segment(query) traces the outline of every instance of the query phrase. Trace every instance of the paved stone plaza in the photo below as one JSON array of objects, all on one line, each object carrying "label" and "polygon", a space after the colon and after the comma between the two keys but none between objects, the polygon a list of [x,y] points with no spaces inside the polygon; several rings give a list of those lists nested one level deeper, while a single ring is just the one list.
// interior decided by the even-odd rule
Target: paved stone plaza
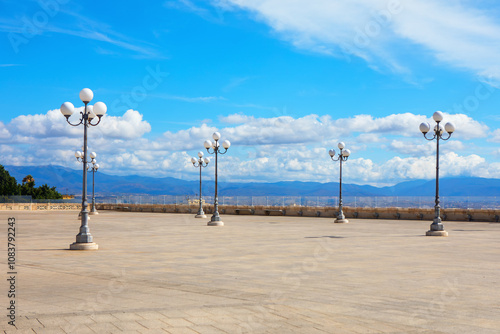
[{"label": "paved stone plaza", "polygon": [[7,217],[15,217],[17,226],[17,276],[16,297],[18,330],[7,324],[8,282],[4,278],[0,287],[2,318],[0,333],[309,333],[500,333],[500,223],[444,222],[449,238],[425,237],[430,221],[351,220],[350,224],[334,224],[333,219],[268,216],[223,216],[225,227],[206,227],[207,220],[184,214],[103,212],[90,218],[90,227],[99,251],[69,251],[69,245],[74,242],[80,224],[75,211],[44,212],[2,211],[0,215],[3,222],[0,234],[3,253],[0,257],[3,277],[7,279]]}]

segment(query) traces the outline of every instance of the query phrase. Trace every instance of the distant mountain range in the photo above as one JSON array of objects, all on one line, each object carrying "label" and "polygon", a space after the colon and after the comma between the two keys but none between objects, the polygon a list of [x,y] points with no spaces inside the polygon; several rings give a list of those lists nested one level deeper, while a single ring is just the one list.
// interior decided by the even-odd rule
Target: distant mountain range
[{"label": "distant mountain range", "polygon": [[[188,181],[169,177],[157,178],[134,175],[124,176],[114,176],[99,172],[96,175],[96,193],[103,195],[147,194],[154,195],[193,195],[199,192],[199,181]],[[264,183],[239,183],[219,182],[219,194],[226,196],[338,196],[338,183],[327,183],[288,181],[286,182]],[[51,186],[56,186],[58,191],[64,194],[81,194],[82,171],[64,167],[52,166],[3,166],[19,183],[26,175],[30,174],[34,177],[37,187],[45,183]],[[435,196],[435,180],[416,180],[401,183],[388,187],[377,187],[366,185],[343,184],[343,194],[347,196]],[[440,178],[440,196],[500,196],[500,179],[491,179],[471,177]],[[206,180],[203,184],[203,193],[211,195],[214,191],[213,181]],[[89,173],[89,191],[91,191],[91,177]]]}]

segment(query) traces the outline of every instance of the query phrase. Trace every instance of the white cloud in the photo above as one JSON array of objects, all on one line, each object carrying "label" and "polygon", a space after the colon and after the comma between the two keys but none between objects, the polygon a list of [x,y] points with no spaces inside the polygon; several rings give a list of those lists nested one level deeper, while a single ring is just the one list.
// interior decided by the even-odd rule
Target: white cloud
[{"label": "white cloud", "polygon": [[299,48],[332,55],[348,57],[352,55],[363,58],[374,67],[386,66],[397,72],[409,72],[405,60],[411,55],[403,53],[407,44],[420,45],[422,50],[413,53],[419,57],[426,57],[428,53],[443,63],[462,69],[470,70],[481,76],[492,76],[500,80],[500,67],[497,62],[500,55],[500,26],[497,18],[485,10],[478,9],[476,3],[470,1],[466,2],[437,0],[406,1],[398,0],[258,0],[213,0],[214,5],[224,9],[242,9],[253,13],[257,19],[266,23],[282,38]]},{"label": "white cloud", "polygon": [[0,122],[0,139],[7,139],[11,137],[11,134],[3,122]]},{"label": "white cloud", "polygon": [[[431,154],[435,154],[436,150],[436,142],[435,140],[422,143],[422,140],[401,140],[393,139],[387,148],[400,154],[415,156],[426,156]],[[451,141],[446,142],[446,144],[441,143],[440,148],[440,152],[443,153],[461,151],[465,150],[464,144],[460,141],[451,140]]]},{"label": "white cloud", "polygon": [[[46,114],[26,115],[22,115],[15,118],[8,124],[8,128],[12,129],[12,132],[18,137],[26,136],[32,138],[38,138],[57,137],[75,135],[80,132],[76,128],[70,127],[67,123],[58,108],[53,110],[49,110]],[[78,115],[82,108],[77,108],[74,113]]]},{"label": "white cloud", "polygon": [[[58,109],[50,110],[45,114],[27,115],[22,115],[15,118],[7,125],[0,123],[0,139],[4,139],[9,138],[9,133],[15,134],[14,138],[8,142],[31,143],[35,140],[43,142],[49,141],[57,137],[65,137],[78,138],[83,135],[83,126],[81,125],[74,127],[69,125]],[[104,116],[98,126],[89,128],[89,137],[95,131],[101,136],[113,139],[130,139],[139,138],[151,130],[150,124],[146,121],[142,121],[142,115],[133,110],[129,110],[122,116]],[[78,123],[80,114],[83,108],[76,108],[74,114],[70,117],[70,121],[74,124]]]},{"label": "white cloud", "polygon": [[492,137],[488,140],[492,142],[499,143],[500,141],[500,129],[497,129],[492,132]]},{"label": "white cloud", "polygon": [[[271,148],[266,149],[259,155],[251,158],[241,159],[231,155],[223,157],[219,162],[220,180],[237,182],[282,181],[296,180],[318,182],[338,182],[339,174],[338,162],[334,164],[328,156],[326,149],[308,150],[304,145],[285,151],[276,150]],[[386,161],[376,162],[370,159],[362,158],[351,158],[344,164],[343,177],[346,183],[381,185],[390,185],[407,180],[418,179],[433,179],[435,175],[435,156],[431,154],[404,158],[396,156]],[[488,163],[485,158],[475,155],[462,156],[453,152],[449,152],[441,155],[440,164],[440,173],[441,177],[457,176],[500,177],[499,163]]]},{"label": "white cloud", "polygon": [[[332,140],[360,133],[361,138],[360,143],[366,143],[368,139],[380,142],[378,134],[421,137],[418,127],[421,122],[433,123],[432,119],[424,116],[407,113],[402,114],[394,114],[384,117],[377,118],[370,115],[357,115],[349,118],[333,119],[329,116],[308,115],[300,118],[285,116],[270,118],[259,118],[251,117],[240,114],[236,114],[221,118],[224,123],[240,125],[221,129],[232,143],[243,145],[290,144],[320,142],[328,139]],[[453,121],[457,129],[453,137],[467,139],[478,138],[486,136],[488,127],[463,114],[455,115],[445,114],[445,121]],[[332,141],[329,145],[335,145]]]},{"label": "white cloud", "polygon": [[126,111],[123,116],[109,116],[103,117],[100,124],[96,127],[96,131],[103,136],[115,139],[133,139],[138,138],[151,131],[151,126],[148,122],[143,120],[143,116],[137,111],[131,109]]},{"label": "white cloud", "polygon": [[[338,165],[332,162],[328,155],[328,148],[337,148],[337,141],[345,141],[352,154],[344,169],[346,182],[364,184],[390,184],[409,179],[432,178],[435,170],[435,141],[426,143],[418,129],[419,122],[431,119],[422,116],[407,113],[378,117],[359,115],[341,119],[334,119],[330,116],[310,115],[298,118],[288,116],[261,118],[239,114],[220,117],[225,127],[219,128],[205,124],[173,132],[168,131],[156,138],[144,138],[152,127],[138,111],[129,110],[122,116],[106,116],[98,126],[89,128],[89,150],[97,152],[102,172],[123,175],[135,174],[162,177],[166,176],[193,179],[198,176],[190,161],[190,156],[201,150],[206,154],[202,143],[216,131],[222,132],[222,140],[229,139],[233,144],[227,154],[219,158],[220,181],[268,181],[295,180],[327,182],[338,180]],[[82,146],[82,126],[70,127],[58,110],[51,110],[44,114],[20,116],[6,124],[0,123],[0,134],[16,133],[15,137],[0,138],[0,159],[5,165],[33,165],[54,164],[77,168],[81,167],[72,154]],[[471,131],[464,139],[457,129],[456,137],[442,145],[441,163],[442,175],[466,175],[490,177],[500,177],[499,165],[479,155],[459,155],[466,147],[461,140],[482,137],[487,127],[464,115],[446,115],[445,120],[454,120],[459,128],[475,128],[483,131]],[[207,177],[212,178],[214,168],[212,163],[207,169]]]},{"label": "white cloud", "polygon": [[249,116],[242,114],[233,114],[231,115],[219,117],[219,119],[222,123],[229,124],[241,124],[250,122],[254,120],[253,116]]}]

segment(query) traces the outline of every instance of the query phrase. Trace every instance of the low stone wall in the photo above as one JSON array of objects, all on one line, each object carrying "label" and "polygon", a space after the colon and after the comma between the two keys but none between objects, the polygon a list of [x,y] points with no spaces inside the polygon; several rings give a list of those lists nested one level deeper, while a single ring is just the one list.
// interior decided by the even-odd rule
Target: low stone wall
[{"label": "low stone wall", "polygon": [[0,203],[0,211],[21,210],[40,211],[63,210],[81,210],[81,203]]},{"label": "low stone wall", "polygon": [[[307,207],[293,206],[277,207],[255,206],[224,206],[220,205],[219,210],[220,214],[235,215],[274,215],[293,216],[316,217],[335,218],[338,212],[337,208],[325,207]],[[344,207],[344,213],[347,218],[370,219],[432,220],[434,217],[434,209],[404,208],[358,208]],[[198,205],[158,205],[136,204],[97,204],[97,210],[112,210],[132,212],[182,213],[187,213],[196,214],[198,210]],[[468,221],[499,222],[500,218],[500,210],[464,209],[441,209],[441,216],[444,221]],[[205,205],[203,209],[207,215],[213,213],[213,205]]]},{"label": "low stone wall", "polygon": [[[261,206],[242,206],[220,205],[219,210],[220,214],[235,215],[271,215],[315,217],[335,218],[337,214],[337,208],[327,207],[312,207],[290,206],[273,207]],[[390,219],[413,220],[432,220],[434,217],[434,209],[404,208],[360,208],[344,207],[344,213],[347,218],[370,219]],[[177,205],[173,204],[167,205],[137,204],[97,204],[97,210],[111,210],[131,212],[183,213],[187,213],[196,214],[198,210],[198,205]],[[500,222],[500,210],[476,209],[441,209],[441,216],[444,221],[465,221]],[[78,211],[81,210],[81,203],[0,203],[0,211],[26,210],[33,211],[72,210]],[[204,205],[203,209],[208,216],[213,213],[213,205]]]}]

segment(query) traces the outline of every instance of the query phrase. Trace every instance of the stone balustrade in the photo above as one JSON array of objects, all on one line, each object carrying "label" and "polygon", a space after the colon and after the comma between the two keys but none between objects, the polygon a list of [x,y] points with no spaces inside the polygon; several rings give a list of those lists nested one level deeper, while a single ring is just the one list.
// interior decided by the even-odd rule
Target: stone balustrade
[{"label": "stone balustrade", "polygon": [[[219,211],[221,215],[276,215],[293,216],[316,217],[335,218],[337,214],[337,208],[327,207],[313,207],[291,206],[270,207],[266,206],[247,206],[219,205]],[[344,213],[347,218],[370,219],[432,220],[434,217],[434,209],[406,208],[360,208],[344,207]],[[199,205],[189,205],[185,204],[177,205],[173,204],[167,205],[137,204],[97,204],[97,210],[112,210],[138,212],[181,213],[187,213],[196,214]],[[441,216],[444,221],[468,221],[499,222],[500,214],[500,210],[476,209],[441,209]],[[208,215],[213,213],[211,205],[205,205],[203,208],[206,214]]]},{"label": "stone balustrade", "polygon": [[[274,215],[316,217],[335,218],[337,214],[337,208],[327,207],[279,206],[281,207],[220,205],[219,212],[223,215]],[[434,209],[408,208],[362,208],[344,207],[345,218],[369,219],[432,220],[434,216]],[[199,205],[177,204],[164,205],[140,204],[97,204],[97,210],[110,210],[132,212],[182,213],[196,214]],[[441,209],[441,216],[444,221],[466,221],[499,222],[500,218],[500,210],[486,209]],[[0,211],[27,210],[31,211],[80,210],[82,205],[78,203],[0,203]],[[204,205],[204,210],[207,215],[213,214],[212,205]]]}]

